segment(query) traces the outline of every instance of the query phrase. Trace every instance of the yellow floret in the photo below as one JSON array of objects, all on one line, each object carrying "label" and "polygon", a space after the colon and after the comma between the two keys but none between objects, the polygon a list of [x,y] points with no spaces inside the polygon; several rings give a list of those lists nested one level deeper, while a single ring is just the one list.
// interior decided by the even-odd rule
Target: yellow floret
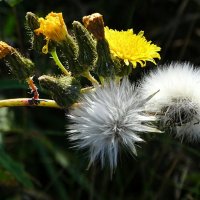
[{"label": "yellow floret", "polygon": [[13,52],[13,48],[6,43],[2,41],[0,41],[0,59],[4,58],[5,56],[12,53]]},{"label": "yellow floret", "polygon": [[35,30],[35,32],[37,35],[41,34],[45,36],[45,38],[47,41],[46,45],[43,47],[47,48],[47,53],[48,51],[48,44],[49,40],[51,40],[59,43],[66,39],[66,37],[68,33],[65,23],[63,18],[62,13],[58,13],[50,12],[45,18],[39,18],[40,27],[39,28]]},{"label": "yellow floret", "polygon": [[126,65],[129,65],[130,61],[135,69],[136,66],[138,62],[143,68],[146,64],[146,61],[154,62],[152,63],[156,64],[155,59],[156,58],[160,59],[160,56],[158,52],[161,48],[151,43],[151,41],[147,41],[145,37],[143,36],[144,32],[140,31],[138,35],[134,34],[132,29],[130,29],[126,31],[119,31],[110,29],[107,27],[105,27],[105,37],[107,40],[109,44],[110,50],[113,55],[119,58],[123,59]]}]

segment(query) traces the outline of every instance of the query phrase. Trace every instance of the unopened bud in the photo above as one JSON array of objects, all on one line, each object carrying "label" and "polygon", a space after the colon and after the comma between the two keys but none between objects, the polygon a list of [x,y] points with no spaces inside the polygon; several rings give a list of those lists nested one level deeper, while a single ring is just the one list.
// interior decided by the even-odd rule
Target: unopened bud
[{"label": "unopened bud", "polygon": [[62,63],[66,63],[67,66],[69,71],[71,72],[73,76],[77,76],[81,74],[84,70],[85,71],[83,67],[80,64],[78,60],[78,55],[79,51],[78,47],[79,48],[75,40],[72,36],[68,35],[65,41],[63,41],[63,43],[57,45],[57,52],[59,52],[61,56],[60,57],[60,61],[61,59]]},{"label": "unopened bud", "polygon": [[30,47],[40,53],[42,52],[42,48],[44,47],[46,43],[45,40],[45,36],[41,34],[40,35],[36,35],[36,32],[35,34],[34,30],[39,28],[40,26],[40,24],[38,20],[39,19],[38,16],[31,12],[27,12],[25,19],[26,19],[26,28],[27,28],[29,32],[30,42],[32,46]]},{"label": "unopened bud", "polygon": [[119,60],[112,57],[110,52],[109,47],[107,40],[103,39],[105,40],[98,40],[97,43],[97,49],[98,57],[97,62],[95,68],[95,72],[96,70],[97,75],[105,78],[109,77],[113,77],[114,78],[117,73],[118,75],[120,68],[120,64]]},{"label": "unopened bud", "polygon": [[74,78],[70,76],[64,76],[56,77],[44,75],[38,79],[42,88],[49,93],[59,106],[64,107],[62,108],[67,108],[77,101],[80,95],[80,90],[81,88],[79,82]]},{"label": "unopened bud", "polygon": [[33,31],[41,26],[40,25],[40,24],[38,20],[39,19],[38,16],[31,12],[27,12],[25,17],[26,21],[27,24],[32,31]]},{"label": "unopened bud", "polygon": [[87,71],[89,69],[93,67],[94,67],[97,57],[96,46],[96,42],[86,28],[79,22],[77,21],[75,21],[72,23],[75,36],[79,47],[78,60],[80,64],[83,68],[83,70]]},{"label": "unopened bud", "polygon": [[24,57],[15,49],[4,42],[0,42],[0,56],[1,60],[3,58],[13,74],[18,80],[25,80],[30,77],[34,75],[34,71],[35,67],[33,63],[30,59]]}]

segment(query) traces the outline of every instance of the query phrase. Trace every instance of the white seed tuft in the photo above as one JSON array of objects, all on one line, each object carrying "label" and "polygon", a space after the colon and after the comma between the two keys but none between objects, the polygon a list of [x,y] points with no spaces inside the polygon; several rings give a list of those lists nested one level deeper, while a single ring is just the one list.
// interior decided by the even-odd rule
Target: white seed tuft
[{"label": "white seed tuft", "polygon": [[153,127],[151,123],[157,119],[153,116],[144,115],[144,105],[147,100],[143,100],[139,98],[138,90],[136,89],[134,85],[131,85],[128,79],[124,78],[120,85],[112,81],[101,87],[97,87],[95,91],[88,94],[85,94],[80,102],[80,106],[71,110],[68,116],[71,123],[68,128],[67,132],[71,141],[74,141],[77,147],[81,149],[85,148],[89,148],[90,163],[89,165],[99,158],[103,167],[106,159],[108,160],[112,171],[117,166],[118,154],[120,147],[127,147],[133,154],[137,154],[135,144],[143,141],[139,134],[146,132],[158,132],[158,130]]},{"label": "white seed tuft", "polygon": [[165,129],[169,129],[178,137],[182,139],[186,139],[189,141],[200,140],[200,131],[199,127],[200,117],[200,70],[196,69],[189,63],[180,63],[176,62],[168,65],[160,66],[155,70],[153,71],[141,81],[141,98],[144,98],[149,95],[158,90],[160,91],[148,101],[146,105],[146,111],[156,113],[161,115],[161,125]]}]

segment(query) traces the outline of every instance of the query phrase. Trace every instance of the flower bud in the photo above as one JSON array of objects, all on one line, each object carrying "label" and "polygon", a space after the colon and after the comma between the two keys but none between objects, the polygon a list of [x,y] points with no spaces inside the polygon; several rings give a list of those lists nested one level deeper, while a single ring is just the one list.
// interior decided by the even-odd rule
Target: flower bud
[{"label": "flower bud", "polygon": [[25,80],[30,77],[34,75],[34,69],[35,67],[33,62],[29,59],[24,57],[15,49],[4,42],[0,41],[0,59],[4,59],[9,67],[14,76],[19,80]]},{"label": "flower bud", "polygon": [[104,24],[103,17],[102,15],[98,13],[94,13],[94,14],[86,16],[84,16],[82,20],[84,24],[85,28],[86,27],[88,31],[92,33],[97,40],[100,40],[105,38],[104,28]]},{"label": "flower bud", "polygon": [[96,42],[88,31],[80,22],[76,21],[75,21],[72,23],[75,36],[79,47],[78,60],[80,64],[80,65],[84,67],[84,70],[94,67],[97,57],[96,46]]},{"label": "flower bud", "polygon": [[106,78],[109,77],[113,77],[119,72],[120,68],[120,63],[119,59],[112,57],[111,53],[110,52],[109,45],[106,39],[105,38],[104,24],[103,17],[102,15],[98,13],[94,13],[94,14],[86,16],[84,16],[82,20],[84,24],[88,31],[92,33],[97,40],[97,44],[96,46],[98,58],[95,66],[95,70],[98,76]]},{"label": "flower bud", "polygon": [[26,21],[27,24],[32,31],[34,31],[34,30],[39,28],[40,26],[40,24],[38,20],[38,16],[31,12],[27,12],[25,17]]},{"label": "flower bud", "polygon": [[64,76],[56,77],[44,75],[38,79],[42,88],[48,92],[56,102],[58,105],[64,108],[67,108],[77,101],[80,95],[80,90],[81,88],[79,82],[74,78],[70,76]]},{"label": "flower bud", "polygon": [[40,26],[40,24],[38,20],[39,19],[38,16],[31,12],[27,12],[25,19],[26,19],[26,28],[28,29],[30,38],[30,42],[32,46],[30,47],[40,53],[42,52],[43,45],[44,47],[46,43],[45,40],[45,36],[41,34],[39,35],[37,35],[34,31],[34,30],[39,28]]},{"label": "flower bud", "polygon": [[105,78],[110,77],[114,78],[117,73],[118,75],[118,73],[120,69],[120,64],[119,59],[115,59],[115,58],[111,56],[108,43],[105,39],[102,39],[97,41],[97,51],[98,57],[97,62],[95,68],[95,72],[96,70],[97,75]]},{"label": "flower bud", "polygon": [[66,65],[68,68],[68,69],[72,74],[74,76],[80,75],[83,71],[85,71],[83,67],[80,64],[78,60],[78,53],[79,51],[78,46],[75,40],[72,36],[68,35],[66,39],[62,44],[58,44],[56,50],[57,48],[57,52],[61,55],[60,57],[60,61],[61,59],[62,63],[66,63]]}]

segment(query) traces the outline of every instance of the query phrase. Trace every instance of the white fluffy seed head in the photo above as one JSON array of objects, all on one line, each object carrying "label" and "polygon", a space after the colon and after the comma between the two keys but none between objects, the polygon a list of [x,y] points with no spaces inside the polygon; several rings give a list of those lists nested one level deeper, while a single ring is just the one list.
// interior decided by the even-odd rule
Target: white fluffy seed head
[{"label": "white fluffy seed head", "polygon": [[139,134],[146,132],[157,132],[159,131],[152,126],[151,122],[157,119],[153,116],[148,116],[143,113],[145,100],[140,99],[138,93],[134,85],[131,85],[127,78],[124,78],[121,84],[117,84],[113,81],[111,81],[103,87],[98,87],[95,91],[83,96],[80,102],[80,106],[71,110],[68,116],[70,119],[71,123],[68,128],[69,137],[72,142],[73,140],[78,148],[89,148],[90,164],[94,162],[94,161],[99,158],[103,167],[105,160],[108,160],[112,171],[117,165],[117,160],[119,148],[123,146],[127,147],[132,153],[136,155],[135,143],[144,141]]},{"label": "white fluffy seed head", "polygon": [[160,66],[155,70],[151,72],[148,76],[145,76],[141,83],[141,97],[144,98],[155,91],[159,90],[159,92],[151,99],[147,102],[146,107],[147,112],[153,112],[158,114],[162,114],[161,121],[164,128],[171,127],[172,130],[175,130],[176,137],[184,138],[191,141],[200,139],[200,131],[197,127],[200,120],[200,70],[196,69],[189,63],[180,63],[176,62],[168,65]]}]

